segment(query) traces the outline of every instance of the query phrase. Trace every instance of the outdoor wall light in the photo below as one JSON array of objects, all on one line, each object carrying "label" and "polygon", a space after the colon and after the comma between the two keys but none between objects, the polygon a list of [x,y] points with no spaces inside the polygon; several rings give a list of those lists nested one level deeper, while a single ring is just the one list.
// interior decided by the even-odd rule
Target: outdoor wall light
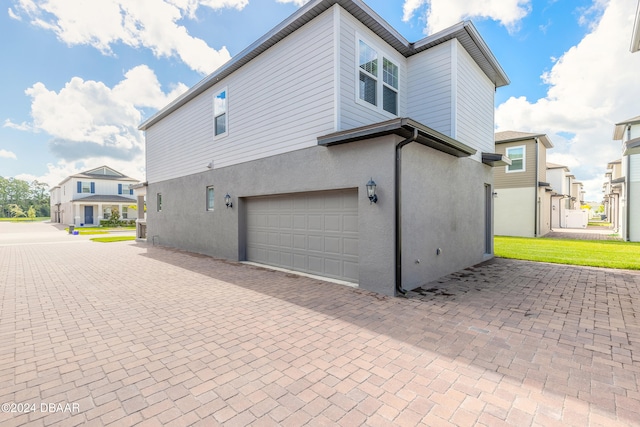
[{"label": "outdoor wall light", "polygon": [[224,197],[226,207],[229,208],[233,206],[232,202],[231,201],[231,196],[227,193]]},{"label": "outdoor wall light", "polygon": [[375,203],[377,203],[378,199],[378,198],[376,194],[376,184],[373,180],[372,177],[369,182],[366,184],[368,197],[370,201],[370,204]]}]

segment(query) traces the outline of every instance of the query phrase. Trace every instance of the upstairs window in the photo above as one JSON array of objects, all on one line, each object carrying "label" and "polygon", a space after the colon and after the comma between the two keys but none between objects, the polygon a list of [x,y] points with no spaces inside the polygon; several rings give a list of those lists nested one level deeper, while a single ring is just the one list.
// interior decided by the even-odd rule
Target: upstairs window
[{"label": "upstairs window", "polygon": [[506,172],[520,172],[525,171],[525,162],[526,158],[525,151],[525,146],[519,146],[515,147],[508,147],[506,150],[506,155],[512,162],[512,164],[506,166]]},{"label": "upstairs window", "polygon": [[95,183],[93,182],[79,181],[77,183],[77,193],[95,193]]},{"label": "upstairs window", "polygon": [[227,90],[225,89],[214,96],[213,106],[214,116],[214,136],[221,136],[226,135],[227,131],[228,124],[227,109],[228,111],[227,98]]},{"label": "upstairs window", "polygon": [[390,59],[385,56],[380,54],[374,47],[359,39],[358,42],[358,100],[365,103],[394,115],[398,115],[399,66]]}]

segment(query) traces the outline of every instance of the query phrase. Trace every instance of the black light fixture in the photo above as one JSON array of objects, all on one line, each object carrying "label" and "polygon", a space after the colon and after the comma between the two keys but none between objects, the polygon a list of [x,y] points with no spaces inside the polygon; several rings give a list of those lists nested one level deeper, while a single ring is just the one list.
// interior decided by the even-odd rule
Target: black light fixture
[{"label": "black light fixture", "polygon": [[229,208],[233,206],[233,205],[231,201],[231,196],[227,193],[224,198],[226,207]]},{"label": "black light fixture", "polygon": [[370,201],[370,204],[375,203],[377,203],[378,199],[378,198],[376,194],[376,184],[373,180],[372,177],[369,182],[366,184],[368,197]]}]

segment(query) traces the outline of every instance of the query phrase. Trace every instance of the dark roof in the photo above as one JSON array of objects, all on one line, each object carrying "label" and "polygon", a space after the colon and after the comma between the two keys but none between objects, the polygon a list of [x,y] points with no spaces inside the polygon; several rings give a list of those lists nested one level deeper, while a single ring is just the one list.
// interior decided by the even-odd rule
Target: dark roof
[{"label": "dark roof", "polygon": [[461,43],[485,74],[498,87],[511,83],[506,74],[470,20],[462,22],[414,43],[409,42],[361,0],[312,0],[303,6],[286,19],[230,60],[140,125],[139,130],[145,130],[225,78],[336,4],[340,6],[404,56],[408,57],[455,38]]},{"label": "dark roof", "polygon": [[341,131],[318,137],[318,145],[331,146],[393,134],[406,138],[412,137],[417,134],[416,142],[457,157],[465,157],[475,154],[477,150],[436,131],[409,118],[398,118],[345,131]]},{"label": "dark roof", "polygon": [[92,202],[99,203],[97,202],[108,203],[135,203],[136,201],[135,199],[122,196],[118,195],[95,195],[79,198],[73,199],[72,202]]},{"label": "dark roof", "polygon": [[72,178],[100,179],[103,180],[115,180],[122,181],[139,182],[138,180],[129,177],[105,165],[104,165],[97,168],[71,175],[58,184],[58,187],[67,181]]}]

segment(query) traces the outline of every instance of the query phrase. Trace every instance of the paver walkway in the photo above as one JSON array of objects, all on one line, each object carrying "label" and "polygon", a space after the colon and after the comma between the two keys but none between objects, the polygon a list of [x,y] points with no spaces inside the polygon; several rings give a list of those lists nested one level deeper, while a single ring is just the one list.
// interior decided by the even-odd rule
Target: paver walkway
[{"label": "paver walkway", "polygon": [[585,426],[640,425],[640,277],[639,273],[498,259],[428,284],[405,298],[392,298],[299,276],[131,242],[103,244],[73,240],[39,244],[4,244],[0,233],[0,403],[33,404],[21,413],[0,413],[0,425],[59,426],[88,425],[218,425],[231,426],[292,425],[392,426],[437,425]]}]

